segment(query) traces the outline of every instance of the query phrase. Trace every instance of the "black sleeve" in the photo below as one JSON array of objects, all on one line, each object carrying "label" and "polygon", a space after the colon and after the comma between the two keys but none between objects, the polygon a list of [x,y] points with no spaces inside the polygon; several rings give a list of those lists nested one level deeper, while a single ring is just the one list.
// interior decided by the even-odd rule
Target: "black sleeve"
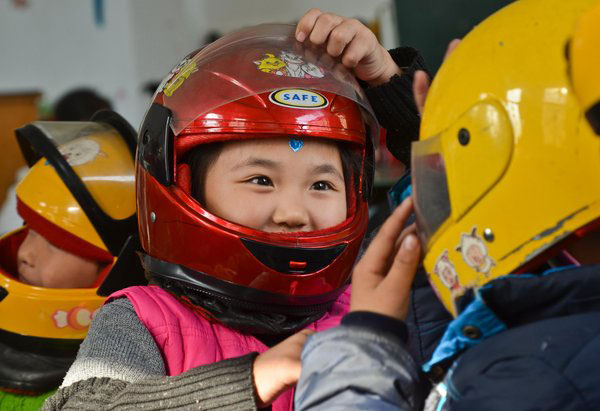
[{"label": "black sleeve", "polygon": [[408,332],[407,348],[419,366],[423,364],[429,360],[434,350],[437,346],[447,327],[453,318],[444,307],[438,298],[427,280],[427,276],[422,266],[418,270],[411,288],[411,297],[409,309],[405,322]]},{"label": "black sleeve", "polygon": [[358,326],[375,333],[383,333],[390,334],[397,338],[404,343],[406,343],[408,336],[407,328],[403,321],[397,319],[373,312],[365,311],[354,311],[347,314],[342,318],[341,323],[342,325],[351,326]]},{"label": "black sleeve", "polygon": [[416,49],[409,47],[401,47],[388,51],[396,63],[403,70],[402,74],[393,76],[388,83],[370,87],[365,87],[365,91],[379,122],[387,131],[386,141],[389,151],[400,161],[406,165],[410,165],[410,143],[418,139],[420,119],[413,95],[412,85],[415,71],[424,70],[429,74],[422,57]]}]

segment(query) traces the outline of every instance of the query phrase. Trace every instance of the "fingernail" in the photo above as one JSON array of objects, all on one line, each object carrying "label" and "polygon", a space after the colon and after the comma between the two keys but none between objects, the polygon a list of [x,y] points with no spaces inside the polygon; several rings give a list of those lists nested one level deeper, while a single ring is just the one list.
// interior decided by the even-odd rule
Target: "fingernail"
[{"label": "fingernail", "polygon": [[404,240],[402,243],[402,248],[405,250],[409,251],[413,251],[417,248],[418,244],[418,240],[414,234],[409,234]]},{"label": "fingernail", "polygon": [[301,32],[296,33],[296,38],[298,42],[302,42],[304,41],[306,37],[304,32],[300,31]]}]

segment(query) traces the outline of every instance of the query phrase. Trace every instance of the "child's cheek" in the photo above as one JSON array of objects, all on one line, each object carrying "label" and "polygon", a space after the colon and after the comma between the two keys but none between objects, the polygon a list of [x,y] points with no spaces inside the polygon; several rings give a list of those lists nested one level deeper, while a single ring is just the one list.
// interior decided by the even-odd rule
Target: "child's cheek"
[{"label": "child's cheek", "polygon": [[44,261],[43,265],[40,269],[39,276],[39,283],[43,286],[49,288],[60,288],[61,273],[60,264],[54,259],[49,259]]},{"label": "child's cheek", "polygon": [[272,212],[268,199],[263,196],[249,196],[239,203],[240,204],[239,215],[240,222],[238,223],[257,230],[264,230],[268,223],[270,215]]},{"label": "child's cheek", "polygon": [[311,213],[315,222],[315,229],[318,230],[329,228],[341,223],[346,219],[348,210],[346,205],[345,196],[335,195],[323,201],[320,201],[312,205],[311,209]]}]

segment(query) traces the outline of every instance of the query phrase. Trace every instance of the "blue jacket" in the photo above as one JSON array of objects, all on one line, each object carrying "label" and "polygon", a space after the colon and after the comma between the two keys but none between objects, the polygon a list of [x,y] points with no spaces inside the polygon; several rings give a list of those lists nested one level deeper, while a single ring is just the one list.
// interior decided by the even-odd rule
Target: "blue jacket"
[{"label": "blue jacket", "polygon": [[405,349],[406,325],[380,322],[351,313],[338,328],[311,337],[303,350],[303,368],[296,394],[296,409],[365,409],[372,410],[405,409],[458,410],[600,410],[600,284],[600,265],[551,271],[540,275],[510,275],[494,280],[477,291],[458,317],[450,323],[430,362],[423,367],[430,372],[450,367],[442,383],[432,390],[425,404],[426,394],[419,391],[420,383],[416,365]]}]

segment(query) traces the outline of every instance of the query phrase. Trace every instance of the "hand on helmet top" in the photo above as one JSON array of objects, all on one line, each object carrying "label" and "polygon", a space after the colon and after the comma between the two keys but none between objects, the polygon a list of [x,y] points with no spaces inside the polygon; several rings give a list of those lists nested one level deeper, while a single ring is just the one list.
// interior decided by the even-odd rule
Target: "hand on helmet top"
[{"label": "hand on helmet top", "polygon": [[331,13],[326,13],[316,8],[312,8],[298,22],[296,30],[296,39],[301,42],[305,42],[324,47],[329,55],[340,58],[343,65],[352,70],[357,78],[366,82],[370,85],[377,85],[387,82],[393,75],[401,74],[401,69],[397,66],[388,52],[378,41],[373,32],[358,20],[344,17]]}]

